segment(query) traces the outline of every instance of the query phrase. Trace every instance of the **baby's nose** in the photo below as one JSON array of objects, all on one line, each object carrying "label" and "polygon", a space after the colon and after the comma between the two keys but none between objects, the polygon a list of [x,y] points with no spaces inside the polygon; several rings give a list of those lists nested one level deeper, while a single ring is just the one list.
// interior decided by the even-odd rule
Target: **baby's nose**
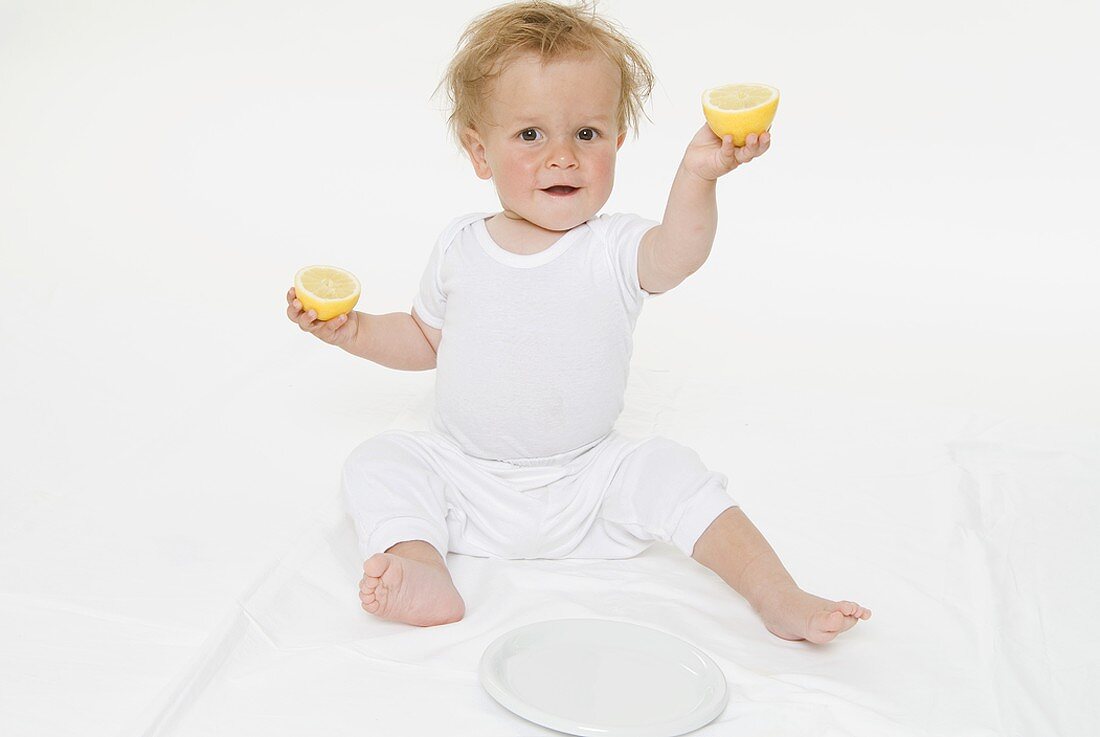
[{"label": "baby's nose", "polygon": [[551,156],[548,161],[548,167],[553,168],[567,168],[576,166],[576,157],[566,153],[560,153]]}]

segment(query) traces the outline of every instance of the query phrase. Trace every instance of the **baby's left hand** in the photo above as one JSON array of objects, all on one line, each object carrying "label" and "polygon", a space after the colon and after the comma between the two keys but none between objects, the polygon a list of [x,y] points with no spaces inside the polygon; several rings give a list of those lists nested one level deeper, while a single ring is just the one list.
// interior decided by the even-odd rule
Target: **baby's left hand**
[{"label": "baby's left hand", "polygon": [[714,180],[739,166],[763,154],[770,147],[770,133],[750,134],[746,137],[745,146],[735,148],[731,134],[720,139],[705,123],[690,143],[683,159],[683,164],[688,171],[706,180]]}]

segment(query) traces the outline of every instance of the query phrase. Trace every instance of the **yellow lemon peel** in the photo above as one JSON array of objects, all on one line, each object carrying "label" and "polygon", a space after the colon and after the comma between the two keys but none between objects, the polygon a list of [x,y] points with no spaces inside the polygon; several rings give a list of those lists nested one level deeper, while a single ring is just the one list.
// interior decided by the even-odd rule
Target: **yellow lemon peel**
[{"label": "yellow lemon peel", "polygon": [[317,319],[325,321],[349,312],[353,309],[359,298],[361,289],[358,279],[349,271],[334,266],[315,265],[305,267],[298,271],[294,279],[295,293],[304,310],[316,311]]},{"label": "yellow lemon peel", "polygon": [[762,133],[770,129],[779,101],[779,90],[771,86],[757,83],[739,83],[724,85],[707,89],[702,94],[703,112],[709,126],[717,136],[733,135],[734,146],[744,146],[748,135],[752,133]]}]

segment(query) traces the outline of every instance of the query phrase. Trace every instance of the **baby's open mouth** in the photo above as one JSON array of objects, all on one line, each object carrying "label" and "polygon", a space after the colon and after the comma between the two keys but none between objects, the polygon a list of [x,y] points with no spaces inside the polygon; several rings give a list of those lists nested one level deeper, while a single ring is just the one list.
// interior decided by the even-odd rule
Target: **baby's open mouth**
[{"label": "baby's open mouth", "polygon": [[541,190],[554,196],[569,196],[580,188],[561,185],[554,186]]}]

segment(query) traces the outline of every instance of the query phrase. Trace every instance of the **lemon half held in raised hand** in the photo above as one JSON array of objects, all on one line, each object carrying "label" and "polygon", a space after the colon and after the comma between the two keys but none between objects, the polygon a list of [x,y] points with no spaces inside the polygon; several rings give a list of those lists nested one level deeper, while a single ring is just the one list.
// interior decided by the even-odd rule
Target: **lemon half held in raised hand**
[{"label": "lemon half held in raised hand", "polygon": [[766,85],[753,83],[726,84],[708,89],[702,95],[703,111],[709,127],[718,136],[732,135],[734,146],[744,146],[748,135],[752,133],[758,134],[769,130],[777,109],[779,98],[779,89]]},{"label": "lemon half held in raised hand", "polygon": [[324,321],[349,312],[355,307],[360,295],[360,282],[351,272],[333,266],[315,265],[306,267],[298,271],[294,279],[295,294],[305,310],[315,310],[318,319]]}]

